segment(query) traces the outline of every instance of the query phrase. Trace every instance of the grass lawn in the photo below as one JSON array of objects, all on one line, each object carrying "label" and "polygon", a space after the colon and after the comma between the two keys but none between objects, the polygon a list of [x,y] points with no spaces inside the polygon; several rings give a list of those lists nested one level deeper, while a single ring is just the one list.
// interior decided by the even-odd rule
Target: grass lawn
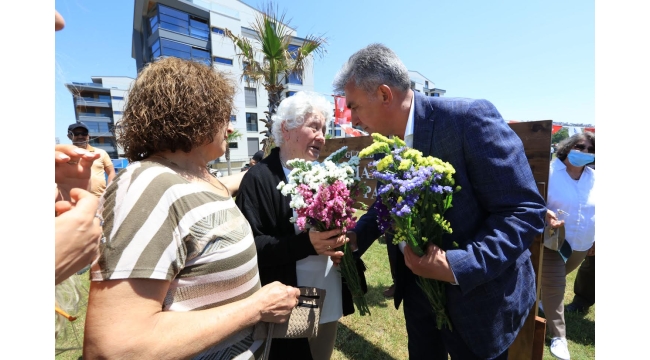
[{"label": "grass lawn", "polygon": [[[366,296],[372,315],[361,317],[356,313],[343,318],[340,322],[333,356],[333,360],[356,359],[380,360],[385,359],[408,359],[407,338],[402,308],[395,310],[392,299],[385,299],[382,293],[392,283],[385,245],[375,242],[363,257],[368,269],[366,273],[369,289]],[[565,314],[567,325],[567,336],[572,360],[595,359],[595,305],[587,315]],[[79,359],[81,355],[81,347],[83,339],[83,327],[86,297],[84,297],[78,319],[69,325],[70,332],[66,342],[57,343],[57,359]],[[570,302],[573,297],[573,281],[577,270],[568,276],[565,302]],[[549,352],[550,339],[547,340],[543,359],[554,359]],[[88,287],[88,273],[82,275],[84,287]],[[59,351],[58,349],[70,349],[65,351]]]}]

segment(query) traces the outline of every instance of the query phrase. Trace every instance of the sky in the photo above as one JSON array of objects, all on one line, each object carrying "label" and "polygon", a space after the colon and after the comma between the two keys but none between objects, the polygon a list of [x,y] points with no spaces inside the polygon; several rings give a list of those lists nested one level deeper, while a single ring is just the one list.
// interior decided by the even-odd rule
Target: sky
[{"label": "sky", "polygon": [[[394,1],[315,1],[277,0],[278,8],[286,13],[289,24],[302,37],[309,34],[323,36],[327,39],[325,56],[314,59],[314,91],[332,95],[332,80],[342,65],[354,52],[371,43],[380,42],[394,50],[409,70],[417,70],[445,92],[447,97],[483,98],[492,102],[506,120],[552,120],[556,122],[595,125],[595,5],[593,1],[578,0],[574,1],[475,1],[403,0],[396,6]],[[91,82],[91,76],[137,76],[135,61],[131,56],[131,39],[133,19],[133,1],[55,0],[55,7],[66,21],[66,27],[55,34],[55,53],[56,73],[55,105],[56,135],[62,143],[68,143],[67,126],[75,121],[72,96],[64,85],[67,81]],[[246,4],[259,8],[264,2],[245,0]]]}]

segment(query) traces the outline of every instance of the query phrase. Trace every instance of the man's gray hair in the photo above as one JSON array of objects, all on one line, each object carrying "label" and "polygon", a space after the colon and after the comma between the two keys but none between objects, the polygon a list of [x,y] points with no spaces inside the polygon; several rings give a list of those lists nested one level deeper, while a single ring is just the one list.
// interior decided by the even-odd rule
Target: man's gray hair
[{"label": "man's gray hair", "polygon": [[275,143],[278,147],[282,145],[283,141],[282,134],[282,124],[285,124],[285,129],[290,130],[299,127],[303,125],[307,114],[320,112],[325,119],[326,126],[333,116],[333,109],[334,105],[329,102],[322,96],[312,92],[298,91],[293,96],[283,99],[276,112],[272,117],[273,123],[271,131],[274,138]]},{"label": "man's gray hair", "polygon": [[396,54],[389,48],[382,44],[371,44],[352,55],[336,75],[333,83],[334,91],[338,93],[343,93],[346,85],[351,82],[357,87],[362,89],[368,93],[374,92],[378,86],[384,84],[402,91],[407,91],[410,87],[410,81],[408,70]]}]

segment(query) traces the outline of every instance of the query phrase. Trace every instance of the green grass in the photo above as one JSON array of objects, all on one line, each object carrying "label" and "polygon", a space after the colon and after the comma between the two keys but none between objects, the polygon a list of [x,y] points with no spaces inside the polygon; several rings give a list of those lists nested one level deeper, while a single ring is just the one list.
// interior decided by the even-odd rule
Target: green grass
[{"label": "green grass", "polygon": [[[362,317],[356,313],[342,318],[339,324],[335,348],[332,359],[336,360],[351,359],[381,360],[386,359],[408,359],[407,337],[402,307],[398,310],[394,309],[393,300],[384,298],[382,292],[392,284],[387,256],[386,245],[375,242],[364,255],[364,260],[368,269],[366,273],[369,288],[366,297],[372,315]],[[567,325],[567,337],[572,360],[595,359],[595,306],[585,315],[565,314]],[[57,348],[76,348],[58,354],[55,359],[79,359],[81,355],[85,306],[86,301],[84,297],[78,319],[69,325],[70,332],[66,342],[57,342]],[[573,281],[578,271],[574,271],[567,279],[566,304],[573,299]],[[544,360],[554,359],[549,352],[550,339],[547,338],[544,354]],[[88,288],[88,273],[82,275],[84,287]]]}]

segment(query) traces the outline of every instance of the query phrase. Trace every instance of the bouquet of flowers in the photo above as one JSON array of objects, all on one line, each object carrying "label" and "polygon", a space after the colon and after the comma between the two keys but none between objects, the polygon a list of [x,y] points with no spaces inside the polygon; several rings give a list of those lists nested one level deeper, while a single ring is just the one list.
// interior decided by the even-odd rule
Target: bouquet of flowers
[{"label": "bouquet of flowers", "polygon": [[[288,183],[281,182],[277,188],[285,195],[292,195],[290,207],[296,210],[297,216],[290,220],[296,223],[300,231],[312,227],[319,231],[325,231],[335,229],[341,229],[343,233],[356,226],[354,199],[365,187],[355,175],[354,167],[359,164],[359,158],[354,156],[347,162],[337,163],[345,154],[348,147],[344,146],[326,158],[323,163],[306,161],[301,159],[287,160],[287,165],[293,168],[288,176]],[[343,247],[344,256],[340,265],[340,272],[347,283],[355,305],[362,316],[370,313],[362,288],[352,250],[347,242]]]},{"label": "bouquet of flowers", "polygon": [[[360,158],[381,153],[387,154],[383,158],[370,164],[375,169],[371,175],[379,181],[377,190],[378,198],[374,205],[377,211],[379,229],[383,232],[394,233],[393,243],[398,244],[403,241],[420,257],[424,254],[428,244],[432,243],[442,248],[442,234],[453,232],[449,223],[442,215],[451,207],[453,193],[460,190],[460,187],[453,188],[455,183],[453,177],[455,170],[450,164],[430,156],[424,157],[420,151],[408,148],[402,140],[396,137],[389,139],[379,134],[373,133],[373,143],[359,153]],[[446,325],[451,331],[452,327],[445,308],[445,293],[444,282],[420,277],[419,284],[435,311],[438,330]]]}]

